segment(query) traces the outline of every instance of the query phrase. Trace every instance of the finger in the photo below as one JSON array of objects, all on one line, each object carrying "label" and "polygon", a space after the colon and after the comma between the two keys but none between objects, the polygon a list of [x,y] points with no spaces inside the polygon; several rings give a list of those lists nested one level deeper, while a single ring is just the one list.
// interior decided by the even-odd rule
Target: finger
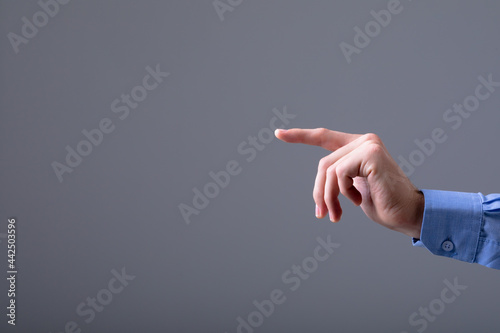
[{"label": "finger", "polygon": [[380,149],[381,145],[375,145],[370,142],[365,142],[356,149],[346,155],[330,167],[335,170],[340,191],[343,195],[349,199],[356,205],[360,205],[362,202],[362,195],[354,186],[354,177],[369,177],[372,170],[368,165],[371,164],[376,164],[375,159],[379,158],[374,149]]},{"label": "finger", "polygon": [[310,129],[300,129],[296,128],[285,130],[277,129],[275,132],[276,137],[284,142],[293,143],[300,143],[310,145],[318,146],[328,150],[333,151],[343,146],[360,137],[360,134],[353,134],[329,130],[324,128]]},{"label": "finger", "polygon": [[[336,167],[336,172],[338,179],[339,188],[341,193],[350,200],[358,207],[362,202],[362,195],[354,185],[354,178],[357,177],[358,169],[358,165],[351,163],[352,159],[351,154],[350,154],[338,161]],[[355,155],[355,152],[351,153]]]},{"label": "finger", "polygon": [[358,138],[353,141],[342,147],[338,149],[329,155],[321,159],[318,165],[318,169],[316,177],[315,182],[313,193],[313,197],[315,202],[318,207],[318,211],[316,215],[319,218],[323,218],[327,214],[328,210],[327,206],[324,199],[325,197],[325,185],[327,176],[326,173],[328,168],[335,163],[344,156],[356,149],[365,142],[375,139],[369,134],[358,137]]},{"label": "finger", "polygon": [[324,200],[329,212],[329,217],[332,222],[337,222],[341,219],[342,211],[338,198],[339,192],[338,180],[335,167],[330,165],[326,173],[326,178],[324,196]]}]

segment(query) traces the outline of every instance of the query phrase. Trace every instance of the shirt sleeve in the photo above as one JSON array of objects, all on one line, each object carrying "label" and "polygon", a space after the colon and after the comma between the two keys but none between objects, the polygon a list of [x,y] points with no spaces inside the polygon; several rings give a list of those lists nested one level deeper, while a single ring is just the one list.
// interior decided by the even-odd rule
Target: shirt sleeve
[{"label": "shirt sleeve", "polygon": [[485,196],[480,193],[470,193],[434,190],[423,190],[425,203],[420,239],[413,239],[413,245],[428,249],[431,253],[471,263],[477,263],[491,268],[500,269],[500,194],[492,194]]}]

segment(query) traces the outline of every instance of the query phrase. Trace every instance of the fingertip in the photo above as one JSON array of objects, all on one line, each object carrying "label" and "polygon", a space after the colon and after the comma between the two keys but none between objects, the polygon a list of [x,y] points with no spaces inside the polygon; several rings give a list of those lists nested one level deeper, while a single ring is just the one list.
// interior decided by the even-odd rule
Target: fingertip
[{"label": "fingertip", "polygon": [[352,199],[354,200],[352,200],[355,205],[359,207],[362,203],[362,198],[361,194],[357,195]]},{"label": "fingertip", "polygon": [[274,133],[276,137],[280,138],[279,137],[279,135],[285,132],[287,130],[283,129],[277,128],[279,129],[276,129]]},{"label": "fingertip", "polygon": [[337,198],[336,202],[335,202],[333,211],[329,211],[330,215],[330,218],[331,222],[335,222],[333,223],[339,222],[342,216],[342,209],[340,205],[340,203]]},{"label": "fingertip", "polygon": [[327,207],[320,204],[321,205],[316,204],[316,208],[315,213],[316,218],[321,219],[323,219],[328,213],[328,209]]},{"label": "fingertip", "polygon": [[283,141],[284,141],[283,136],[286,131],[286,129],[279,129],[279,128],[275,130],[274,135],[279,139]]},{"label": "fingertip", "polygon": [[330,217],[330,221],[334,223],[338,223],[340,221],[341,217],[342,216],[334,216],[333,213]]}]

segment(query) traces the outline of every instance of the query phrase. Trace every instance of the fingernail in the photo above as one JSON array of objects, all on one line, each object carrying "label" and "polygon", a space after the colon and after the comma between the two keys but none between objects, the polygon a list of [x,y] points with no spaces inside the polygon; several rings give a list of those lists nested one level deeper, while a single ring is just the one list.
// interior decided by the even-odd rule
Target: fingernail
[{"label": "fingernail", "polygon": [[316,204],[315,210],[315,214],[316,218],[320,218],[320,210],[318,206]]},{"label": "fingernail", "polygon": [[329,217],[331,221],[331,222],[335,222],[334,217],[332,212],[329,212]]},{"label": "fingernail", "polygon": [[274,133],[275,133],[275,137],[276,136],[280,133],[286,131],[285,129],[276,129]]}]

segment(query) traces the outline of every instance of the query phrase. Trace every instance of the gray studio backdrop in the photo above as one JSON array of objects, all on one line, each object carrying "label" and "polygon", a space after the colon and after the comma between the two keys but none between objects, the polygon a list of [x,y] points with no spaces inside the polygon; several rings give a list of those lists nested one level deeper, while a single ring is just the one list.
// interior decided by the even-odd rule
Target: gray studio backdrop
[{"label": "gray studio backdrop", "polygon": [[[439,257],[412,246],[409,238],[381,227],[367,219],[359,209],[343,198],[344,215],[340,224],[315,219],[312,191],[318,160],[328,153],[318,148],[284,144],[271,136],[271,127],[324,127],[353,133],[377,132],[419,188],[489,193],[500,192],[498,141],[500,87],[492,85],[479,89],[488,98],[475,99],[476,88],[485,80],[500,82],[500,4],[497,0],[463,1],[396,0],[358,1],[252,1],[248,0],[192,1],[138,1],[0,0],[0,138],[1,146],[0,197],[0,266],[4,277],[0,283],[1,332],[492,332],[498,329],[499,271]],[[15,228],[15,274],[8,274],[8,219]],[[470,111],[459,112],[453,105],[465,104]],[[15,328],[10,308],[11,300],[15,300]],[[439,142],[432,139],[435,128],[441,134]]]}]

